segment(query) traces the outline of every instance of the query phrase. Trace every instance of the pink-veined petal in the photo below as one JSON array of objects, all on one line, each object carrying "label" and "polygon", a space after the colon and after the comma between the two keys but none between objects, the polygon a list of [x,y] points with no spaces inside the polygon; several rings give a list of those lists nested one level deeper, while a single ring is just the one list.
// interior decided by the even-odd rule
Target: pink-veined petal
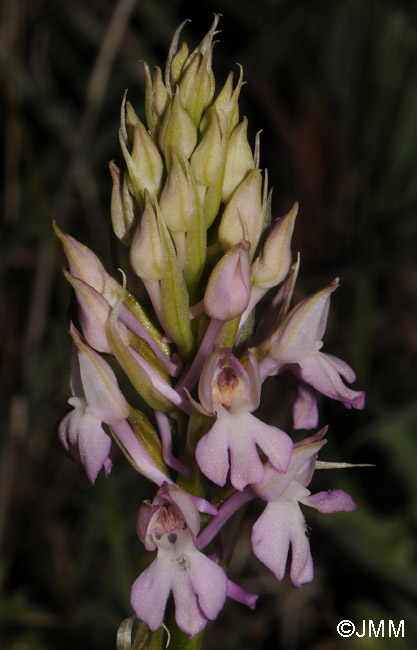
[{"label": "pink-veined petal", "polygon": [[166,605],[171,587],[171,571],[170,562],[157,557],[150,565],[135,581],[132,586],[131,593],[131,604],[138,618],[146,623],[152,631],[157,630],[161,625],[163,621]]}]

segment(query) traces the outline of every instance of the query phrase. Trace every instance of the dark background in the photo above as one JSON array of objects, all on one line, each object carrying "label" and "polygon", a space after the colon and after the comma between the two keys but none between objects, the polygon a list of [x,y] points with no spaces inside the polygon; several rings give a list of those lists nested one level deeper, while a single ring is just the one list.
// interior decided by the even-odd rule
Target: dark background
[{"label": "dark background", "polygon": [[[66,322],[71,293],[60,272],[64,257],[51,231],[51,219],[93,248],[111,270],[114,264],[110,245],[108,160],[119,159],[117,136],[120,102],[125,88],[138,113],[143,116],[144,75],[141,60],[162,65],[174,30],[183,19],[191,18],[182,35],[193,48],[208,30],[214,12],[223,13],[213,66],[219,89],[231,69],[241,62],[247,82],[241,93],[241,114],[248,115],[250,141],[261,128],[261,160],[274,187],[273,214],[282,215],[296,198],[301,203],[293,249],[302,259],[297,299],[339,277],[342,283],[333,298],[324,349],[348,361],[358,373],[356,388],[367,390],[366,411],[346,411],[339,403],[321,402],[321,424],[330,424],[329,441],[321,459],[376,463],[374,468],[317,473],[312,489],[347,488],[360,507],[356,513],[325,516],[307,512],[316,573],[315,582],[296,591],[287,578],[280,584],[249,552],[250,527],[259,511],[250,508],[238,545],[232,574],[242,585],[261,594],[255,613],[230,601],[216,623],[208,627],[206,649],[261,650],[412,649],[417,638],[417,406],[416,402],[417,312],[417,4],[398,0],[236,0],[188,2],[176,0],[3,0],[0,9],[0,109],[3,141],[1,211],[2,357],[0,503],[0,647],[6,650],[111,650],[120,621],[130,615],[129,587],[145,564],[134,526],[136,510],[142,499],[150,496],[149,487],[116,453],[112,480],[99,479],[93,490],[80,466],[67,460],[55,435],[58,420],[67,412],[70,345]],[[351,619],[362,629],[362,619],[405,621],[405,639],[340,638],[335,631],[339,619]],[[271,410],[277,386],[269,381],[263,408]]]}]

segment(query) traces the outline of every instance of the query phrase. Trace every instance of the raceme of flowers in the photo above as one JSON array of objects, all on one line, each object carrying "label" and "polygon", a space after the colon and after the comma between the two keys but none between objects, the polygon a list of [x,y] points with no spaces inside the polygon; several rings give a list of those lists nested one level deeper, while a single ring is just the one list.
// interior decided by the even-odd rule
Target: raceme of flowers
[{"label": "raceme of flowers", "polygon": [[[65,275],[75,291],[79,316],[69,329],[73,341],[70,410],[59,426],[59,437],[67,452],[79,458],[92,485],[101,471],[111,480],[111,446],[116,442],[132,466],[156,486],[152,497],[139,508],[137,534],[153,559],[132,585],[131,602],[134,613],[153,633],[164,624],[166,607],[172,592],[177,626],[191,639],[218,615],[228,597],[254,609],[257,597],[228,579],[220,541],[225,522],[252,498],[266,503],[252,530],[253,553],[281,581],[291,547],[290,579],[297,588],[313,579],[313,566],[303,509],[305,505],[325,513],[355,510],[353,499],[341,490],[310,494],[309,487],[324,440],[324,429],[295,444],[291,431],[284,431],[256,417],[264,380],[274,375],[277,392],[289,377],[296,388],[292,416],[294,429],[312,430],[318,427],[317,393],[341,402],[347,408],[363,409],[364,394],[349,387],[356,375],[345,362],[322,350],[331,296],[338,286],[338,279],[291,306],[300,261],[292,257],[291,242],[298,206],[276,221],[271,215],[271,196],[266,173],[260,169],[258,135],[252,149],[247,137],[247,118],[239,116],[239,99],[244,73],[230,74],[216,95],[212,58],[218,15],[208,33],[193,51],[179,41],[182,24],[174,36],[165,69],[146,70],[145,125],[124,95],[119,134],[122,164],[109,163],[112,180],[111,219],[115,236],[128,248],[129,274],[143,283],[143,301],[129,291],[125,273],[113,278],[92,251],[54,225],[69,263]],[[118,383],[124,373],[138,394],[129,404]],[[144,401],[153,412],[151,420],[142,410]]]}]

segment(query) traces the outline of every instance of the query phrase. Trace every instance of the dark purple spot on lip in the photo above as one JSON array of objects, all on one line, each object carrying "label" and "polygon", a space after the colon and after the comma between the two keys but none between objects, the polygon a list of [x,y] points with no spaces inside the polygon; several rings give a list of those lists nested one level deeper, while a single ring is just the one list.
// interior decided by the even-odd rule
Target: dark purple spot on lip
[{"label": "dark purple spot on lip", "polygon": [[177,535],[174,533],[170,533],[168,536],[168,541],[172,544],[174,544],[177,540]]}]

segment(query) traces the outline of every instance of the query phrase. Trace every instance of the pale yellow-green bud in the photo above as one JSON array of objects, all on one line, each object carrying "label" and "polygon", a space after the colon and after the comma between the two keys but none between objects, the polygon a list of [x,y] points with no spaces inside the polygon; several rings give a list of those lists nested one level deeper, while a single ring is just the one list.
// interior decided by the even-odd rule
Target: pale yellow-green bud
[{"label": "pale yellow-green bud", "polygon": [[186,109],[192,118],[195,125],[198,126],[203,112],[213,99],[215,89],[214,76],[211,69],[211,49],[208,49],[205,55],[197,54],[185,70],[181,78],[180,85],[182,100]]},{"label": "pale yellow-green bud", "polygon": [[207,187],[211,185],[217,185],[222,186],[227,144],[226,131],[226,118],[224,113],[219,113],[214,106],[210,111],[209,124],[201,141],[195,150],[191,158],[191,167],[194,177],[198,183]]},{"label": "pale yellow-green bud", "polygon": [[111,219],[114,232],[118,239],[124,243],[129,245],[131,238],[131,233],[137,219],[137,206],[134,198],[130,193],[127,184],[125,175],[119,169],[115,163],[111,160],[109,167],[113,183],[111,198]]},{"label": "pale yellow-green bud", "polygon": [[157,281],[162,277],[164,265],[162,247],[157,217],[156,208],[147,192],[145,192],[145,208],[140,222],[133,237],[130,249],[130,264],[135,273],[144,280]]},{"label": "pale yellow-green bud", "polygon": [[126,93],[122,102],[121,118],[121,125],[119,131],[119,140],[127,169],[125,177],[130,191],[137,201],[139,209],[143,209],[144,201],[144,191],[148,190],[152,196],[157,197],[161,189],[164,166],[158,148],[144,126],[139,119],[130,103],[126,101]]},{"label": "pale yellow-green bud", "polygon": [[181,75],[183,71],[184,65],[188,57],[189,51],[187,43],[183,42],[180,48],[173,58],[170,67],[170,80],[172,88],[175,88],[179,82]]},{"label": "pale yellow-green bud", "polygon": [[[209,31],[192,53],[188,57],[183,64],[181,72],[177,82],[181,89],[181,97],[184,106],[192,118],[197,127],[204,111],[210,104],[213,98],[215,90],[215,81],[211,66],[212,64],[213,39],[220,15],[215,15],[213,23]],[[173,59],[174,60],[181,52],[181,61],[183,56],[182,49]],[[171,87],[173,84],[173,79],[171,73]]]},{"label": "pale yellow-green bud", "polygon": [[169,105],[161,125],[159,136],[159,144],[164,153],[167,163],[168,168],[170,167],[171,147],[175,148],[178,152],[182,152],[187,159],[189,159],[197,143],[197,130],[190,116],[184,107],[180,98],[180,90],[178,87],[172,101]]},{"label": "pale yellow-green bud", "polygon": [[[239,113],[238,100],[243,81],[243,72],[241,66],[239,66],[240,71],[239,75],[239,79],[235,89],[233,89],[233,72],[230,73],[222,89],[213,104],[219,113],[222,112],[227,116],[227,131],[229,136],[230,134],[237,124],[239,120]],[[206,112],[201,121],[200,129],[202,133],[206,129],[208,121],[208,116]]]},{"label": "pale yellow-green bud", "polygon": [[222,201],[226,203],[235,189],[242,181],[250,170],[254,169],[254,161],[251,148],[247,138],[247,128],[248,122],[245,116],[241,123],[236,126],[231,135],[228,142],[222,193]]},{"label": "pale yellow-green bud", "polygon": [[161,189],[164,170],[163,163],[157,147],[141,122],[140,121],[134,125],[133,138],[133,146],[131,154],[132,160],[136,167],[140,180],[143,190],[147,190],[153,196],[157,198]]},{"label": "pale yellow-green bud", "polygon": [[224,210],[218,232],[220,248],[225,252],[240,241],[245,240],[249,241],[251,245],[250,258],[252,259],[261,235],[264,223],[264,212],[261,199],[262,181],[261,170],[253,169],[239,185],[234,192],[228,202]]},{"label": "pale yellow-green bud", "polygon": [[163,82],[162,77],[161,69],[156,66],[153,79],[152,81],[148,64],[144,62],[146,83],[145,96],[145,111],[147,124],[150,132],[153,137],[157,136],[161,123],[169,102],[169,94]]},{"label": "pale yellow-green bud", "polygon": [[187,232],[196,216],[197,211],[199,208],[197,204],[199,200],[188,161],[173,148],[171,152],[172,163],[168,176],[160,197],[159,204],[163,218],[170,231],[179,232]]},{"label": "pale yellow-green bud", "polygon": [[135,126],[141,122],[135,111],[132,105],[129,101],[126,101],[124,105],[125,122],[126,128],[127,138],[127,142],[130,149],[131,149],[133,144],[134,130]]},{"label": "pale yellow-green bud", "polygon": [[298,205],[296,202],[290,212],[278,221],[272,228],[267,237],[259,255],[252,265],[251,273],[252,277],[252,284],[262,289],[267,290],[277,285],[284,280],[288,273],[291,265],[291,238],[293,233],[295,220],[298,210]]}]

